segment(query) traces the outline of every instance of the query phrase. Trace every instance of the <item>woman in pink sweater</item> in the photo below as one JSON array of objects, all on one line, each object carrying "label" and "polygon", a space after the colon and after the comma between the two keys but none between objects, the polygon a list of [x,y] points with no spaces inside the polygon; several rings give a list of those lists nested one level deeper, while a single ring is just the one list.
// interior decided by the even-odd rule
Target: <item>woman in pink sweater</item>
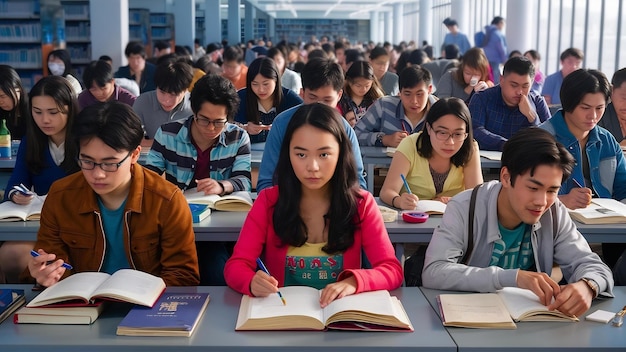
[{"label": "woman in pink sweater", "polygon": [[[278,292],[278,287],[295,285],[316,287],[322,290],[320,305],[324,307],[335,299],[359,292],[385,289],[392,290],[400,286],[403,278],[402,268],[396,257],[376,203],[371,194],[358,188],[356,168],[349,140],[337,111],[322,104],[303,105],[294,114],[287,128],[275,174],[276,186],[263,190],[259,195],[245,221],[232,256],[227,262],[224,273],[227,284],[238,292],[255,296],[266,296]],[[272,276],[268,275],[257,267],[256,258],[261,258]],[[362,252],[371,263],[372,269],[362,269]]]}]

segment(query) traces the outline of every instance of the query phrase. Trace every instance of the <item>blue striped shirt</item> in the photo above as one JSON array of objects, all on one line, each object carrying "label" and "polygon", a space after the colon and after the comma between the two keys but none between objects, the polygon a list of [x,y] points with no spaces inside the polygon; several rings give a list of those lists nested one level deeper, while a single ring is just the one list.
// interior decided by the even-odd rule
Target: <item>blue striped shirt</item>
[{"label": "blue striped shirt", "polygon": [[[166,172],[166,179],[176,185],[183,190],[197,186],[194,177],[196,162],[198,157],[196,149],[191,140],[190,127],[193,120],[193,115],[185,120],[174,121],[163,125],[156,132],[153,144],[147,158],[146,167],[160,174]],[[219,137],[218,143],[210,151],[210,177],[215,180],[226,180],[232,183],[234,191],[251,191],[251,163],[250,140],[246,131],[231,123],[227,123]]]}]

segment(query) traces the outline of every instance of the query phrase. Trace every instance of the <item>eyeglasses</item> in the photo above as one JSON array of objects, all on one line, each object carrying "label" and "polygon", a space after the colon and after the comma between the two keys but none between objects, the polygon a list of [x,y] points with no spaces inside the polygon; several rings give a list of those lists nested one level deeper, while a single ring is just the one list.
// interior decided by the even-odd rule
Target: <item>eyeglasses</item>
[{"label": "eyeglasses", "polygon": [[454,141],[459,142],[463,141],[468,137],[468,133],[457,132],[451,133],[446,132],[441,130],[437,131],[434,131],[436,139],[437,139],[441,141],[447,141],[450,137]]},{"label": "eyeglasses", "polygon": [[207,127],[208,126],[212,124],[215,128],[220,128],[224,127],[227,121],[228,120],[212,120],[201,118],[195,117],[193,118],[199,126]]},{"label": "eyeglasses", "polygon": [[79,167],[84,170],[93,170],[98,165],[103,171],[108,172],[116,172],[119,168],[121,164],[128,159],[132,152],[128,152],[130,153],[125,157],[118,163],[109,163],[105,162],[101,163],[97,163],[90,160],[78,159],[77,160]]}]

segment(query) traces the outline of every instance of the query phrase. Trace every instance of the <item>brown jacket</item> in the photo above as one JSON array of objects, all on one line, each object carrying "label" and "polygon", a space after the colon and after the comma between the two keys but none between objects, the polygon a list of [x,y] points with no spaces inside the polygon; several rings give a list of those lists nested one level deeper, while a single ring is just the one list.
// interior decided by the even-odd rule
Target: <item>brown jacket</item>
[{"label": "brown jacket", "polygon": [[[180,190],[157,174],[135,163],[132,170],[131,188],[124,208],[124,247],[128,262],[132,268],[161,277],[168,286],[191,286],[199,284],[199,273],[192,219],[186,200]],[[106,249],[106,244],[100,211],[95,193],[85,179],[81,171],[55,182],[51,187],[44,204],[35,250],[42,249],[71,264],[75,268],[65,272],[64,277],[74,273],[89,271],[100,271],[103,265]]]}]

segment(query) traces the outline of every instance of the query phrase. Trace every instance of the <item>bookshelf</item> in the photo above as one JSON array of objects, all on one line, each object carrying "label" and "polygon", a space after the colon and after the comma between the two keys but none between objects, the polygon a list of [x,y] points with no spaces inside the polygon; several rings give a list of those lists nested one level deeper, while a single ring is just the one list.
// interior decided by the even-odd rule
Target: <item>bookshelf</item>
[{"label": "bookshelf", "polygon": [[352,41],[367,41],[369,34],[369,20],[348,20],[334,19],[330,20],[312,19],[275,19],[277,41],[285,39],[291,42],[308,41],[312,35],[319,37],[326,35],[333,39],[339,37],[345,37]]},{"label": "bookshelf", "polygon": [[129,41],[134,41],[141,42],[145,47],[148,58],[152,56],[152,36],[150,20],[150,12],[148,9],[136,8],[131,8],[129,11]]},{"label": "bookshelf", "polygon": [[91,29],[89,9],[89,0],[64,0],[61,2],[65,15],[66,50],[71,54],[73,68],[76,73],[76,78],[82,81],[82,75],[85,68],[92,60],[91,47]]},{"label": "bookshelf", "polygon": [[170,13],[150,13],[150,24],[152,40],[152,44],[156,41],[164,41],[169,42],[173,53],[174,52],[175,40],[175,22],[174,15]]}]

